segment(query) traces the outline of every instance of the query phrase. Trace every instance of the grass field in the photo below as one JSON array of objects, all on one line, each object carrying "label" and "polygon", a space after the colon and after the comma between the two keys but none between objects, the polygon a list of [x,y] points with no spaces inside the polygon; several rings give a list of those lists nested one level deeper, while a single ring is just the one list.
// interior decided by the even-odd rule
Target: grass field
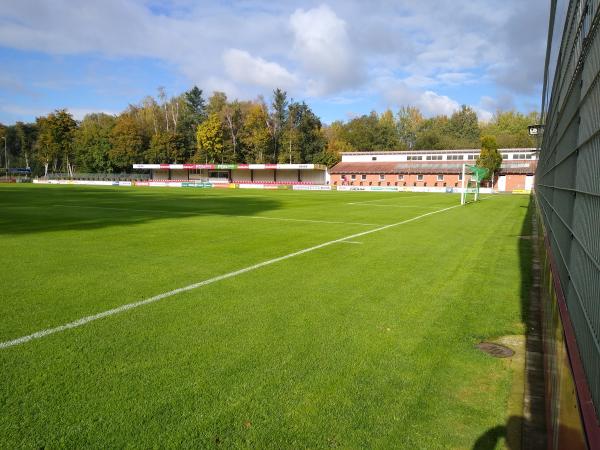
[{"label": "grass field", "polygon": [[479,203],[457,208],[459,197],[448,194],[317,192],[148,188],[91,188],[29,185],[0,187],[0,342],[4,343],[228,273],[226,278],[26,342],[0,348],[0,448],[83,447],[358,448],[470,448],[488,429],[505,424],[513,371],[509,361],[491,358],[473,347],[481,340],[524,333],[521,310],[528,284],[529,241],[519,238],[527,232],[528,197],[496,195]]}]

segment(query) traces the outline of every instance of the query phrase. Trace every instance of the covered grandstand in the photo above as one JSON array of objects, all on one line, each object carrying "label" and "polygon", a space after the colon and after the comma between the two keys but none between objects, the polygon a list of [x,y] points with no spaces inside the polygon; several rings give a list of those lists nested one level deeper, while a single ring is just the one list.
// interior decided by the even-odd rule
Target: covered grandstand
[{"label": "covered grandstand", "polygon": [[[480,152],[477,148],[464,150],[431,150],[375,152],[352,152],[342,153],[342,161],[331,169],[331,183],[335,186],[384,186],[429,189],[429,190],[458,188],[461,183],[462,164],[474,164]],[[493,175],[493,182],[488,182],[483,185],[498,191],[530,191],[533,187],[537,158],[535,149],[527,148],[525,149],[500,149],[504,161],[499,172]]]},{"label": "covered grandstand", "polygon": [[326,166],[317,164],[134,164],[133,169],[147,171],[149,177],[148,184],[153,185],[177,185],[183,183],[207,183],[215,187],[234,185],[241,187],[248,186],[258,187],[268,185],[273,186],[284,185],[328,185],[329,177]]}]

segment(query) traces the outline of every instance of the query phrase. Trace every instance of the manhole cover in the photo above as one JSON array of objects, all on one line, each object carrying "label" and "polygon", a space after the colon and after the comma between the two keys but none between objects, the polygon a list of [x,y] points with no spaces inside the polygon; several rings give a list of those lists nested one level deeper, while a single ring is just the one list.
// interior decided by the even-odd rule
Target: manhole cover
[{"label": "manhole cover", "polygon": [[476,345],[476,347],[485,352],[497,358],[504,358],[508,357],[513,356],[515,352],[511,349],[502,345],[494,343],[487,342],[483,342]]}]

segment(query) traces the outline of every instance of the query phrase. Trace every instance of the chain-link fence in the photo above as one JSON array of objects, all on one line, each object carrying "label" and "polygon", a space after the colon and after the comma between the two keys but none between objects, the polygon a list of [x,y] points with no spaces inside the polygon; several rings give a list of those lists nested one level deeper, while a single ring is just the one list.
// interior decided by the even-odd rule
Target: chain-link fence
[{"label": "chain-link fence", "polygon": [[[572,0],[564,3],[564,23],[553,25],[552,17],[548,43],[556,42],[556,31],[562,30],[562,39],[553,54],[549,52],[546,61],[543,116],[545,126],[536,177],[536,196],[557,275],[560,281],[575,334],[578,349],[596,411],[600,409],[600,174],[600,0]],[[558,5],[555,0],[552,4],[554,14]]]}]

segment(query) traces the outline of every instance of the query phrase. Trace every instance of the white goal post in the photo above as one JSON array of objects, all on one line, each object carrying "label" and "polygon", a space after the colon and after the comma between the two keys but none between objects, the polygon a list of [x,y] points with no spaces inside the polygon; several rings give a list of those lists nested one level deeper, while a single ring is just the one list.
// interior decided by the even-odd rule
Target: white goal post
[{"label": "white goal post", "polygon": [[[488,173],[488,169],[480,167],[463,164],[462,167],[462,178],[461,201],[461,205],[464,205],[473,201],[475,202],[479,200],[479,190],[482,179],[486,177]],[[467,172],[472,175],[468,181],[467,179]],[[472,200],[468,199],[470,194],[472,194]]]}]

